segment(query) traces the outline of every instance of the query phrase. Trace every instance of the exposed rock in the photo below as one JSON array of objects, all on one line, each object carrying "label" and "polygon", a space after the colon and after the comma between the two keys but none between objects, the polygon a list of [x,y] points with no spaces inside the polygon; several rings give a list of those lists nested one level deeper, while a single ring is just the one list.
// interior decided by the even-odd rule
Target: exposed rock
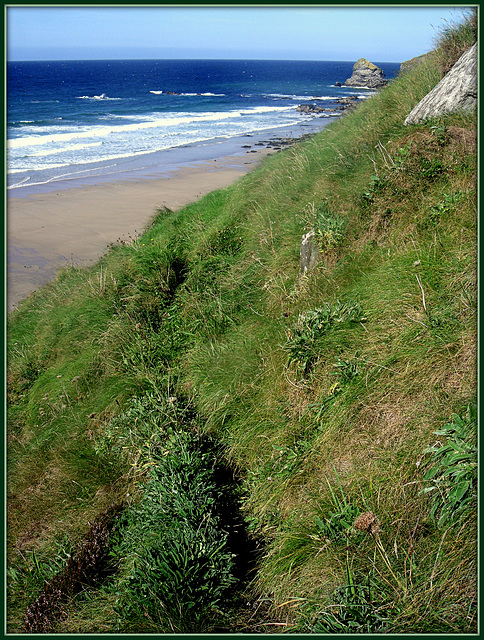
[{"label": "exposed rock", "polygon": [[404,122],[405,125],[418,123],[430,118],[460,111],[471,111],[477,108],[477,42],[463,54],[448,73],[444,77],[416,106],[407,117]]},{"label": "exposed rock", "polygon": [[302,237],[300,248],[300,274],[304,275],[310,270],[316,266],[320,259],[319,247],[315,238],[315,231],[311,230]]},{"label": "exposed rock", "polygon": [[341,87],[341,83],[340,82],[336,82],[333,84],[337,87]]},{"label": "exposed rock", "polygon": [[359,103],[359,98],[355,96],[350,96],[346,97],[342,97],[333,101],[341,106],[330,108],[332,107],[322,107],[314,103],[305,103],[300,105],[295,109],[299,112],[310,114],[321,114],[330,113],[334,114],[335,110],[341,110],[341,111],[355,107]]},{"label": "exposed rock", "polygon": [[312,103],[310,104],[308,103],[307,103],[299,105],[296,109],[296,111],[304,113],[321,113],[325,111],[325,108],[324,108]]},{"label": "exposed rock", "polygon": [[336,100],[337,103],[341,105],[344,110],[350,109],[356,107],[360,100],[357,96],[346,96],[348,97],[343,97]]},{"label": "exposed rock", "polygon": [[361,57],[354,65],[353,68],[352,76],[344,82],[344,86],[371,88],[379,88],[387,84],[388,82],[385,78],[384,72],[376,65]]}]

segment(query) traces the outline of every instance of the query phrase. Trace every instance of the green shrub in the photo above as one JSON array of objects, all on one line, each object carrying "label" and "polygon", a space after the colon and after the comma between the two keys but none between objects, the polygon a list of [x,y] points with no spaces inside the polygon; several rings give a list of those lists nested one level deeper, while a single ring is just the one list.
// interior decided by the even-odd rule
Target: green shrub
[{"label": "green shrub", "polygon": [[345,302],[337,301],[334,305],[326,304],[322,307],[299,314],[297,321],[288,332],[288,338],[283,347],[289,354],[289,361],[297,363],[304,374],[308,373],[320,354],[321,340],[327,333],[344,326],[362,322],[364,318],[361,306],[358,302],[351,301]]},{"label": "green shrub", "polygon": [[334,591],[331,598],[332,602],[322,611],[310,612],[314,606],[307,605],[301,609],[304,621],[299,624],[298,630],[308,633],[331,634],[342,634],[385,633],[389,620],[386,614],[387,606],[380,601],[381,593],[380,588],[367,578],[367,584],[355,583],[351,580],[350,584],[339,587]]},{"label": "green shrub", "polygon": [[321,250],[326,250],[334,248],[340,245],[344,236],[344,232],[346,220],[338,214],[331,211],[325,203],[322,203],[319,208],[315,211],[315,232]]},{"label": "green shrub", "polygon": [[470,404],[464,417],[454,414],[452,421],[446,424],[433,434],[445,438],[444,442],[439,441],[425,450],[424,454],[430,454],[429,467],[424,476],[427,485],[421,493],[430,495],[431,501],[431,517],[436,521],[438,526],[453,525],[471,514],[477,505],[477,414],[475,404]]},{"label": "green shrub", "polygon": [[141,502],[128,509],[120,530],[116,554],[122,558],[122,576],[119,582],[118,612],[124,621],[148,618],[164,628],[184,632],[201,631],[215,613],[222,597],[235,582],[233,571],[235,559],[228,546],[228,533],[224,528],[220,513],[221,490],[217,483],[212,452],[203,451],[197,436],[181,432],[171,435],[155,457],[150,480],[146,485]]}]

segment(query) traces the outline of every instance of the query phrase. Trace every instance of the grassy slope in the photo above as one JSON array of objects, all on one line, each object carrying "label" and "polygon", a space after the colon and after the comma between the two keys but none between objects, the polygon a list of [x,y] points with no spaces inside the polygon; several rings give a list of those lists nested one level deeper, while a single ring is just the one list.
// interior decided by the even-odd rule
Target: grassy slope
[{"label": "grassy slope", "polygon": [[[255,595],[271,602],[270,621],[298,630],[380,629],[384,618],[392,632],[454,632],[474,629],[476,550],[473,514],[457,524],[439,528],[431,518],[429,497],[421,494],[427,460],[422,451],[437,439],[433,433],[456,413],[462,417],[476,393],[476,117],[452,116],[404,129],[403,118],[440,78],[436,57],[431,57],[319,134],[267,159],[262,166],[229,188],[212,194],[176,213],[161,210],[146,233],[132,244],[115,247],[93,269],[65,269],[56,281],[34,294],[8,321],[9,390],[9,553],[11,568],[10,630],[19,630],[26,609],[70,545],[78,543],[90,519],[116,500],[136,500],[151,462],[150,445],[161,425],[142,412],[130,419],[128,398],[145,398],[161,415],[169,397],[197,411],[197,429],[221,443],[227,460],[243,478],[243,509],[252,531],[264,540],[265,548],[252,589]],[[320,264],[304,278],[299,275],[299,245],[302,234],[316,224],[320,211],[320,232],[331,219],[344,231],[324,246]],[[110,596],[101,591],[70,613],[62,629],[69,631],[110,630]],[[313,331],[299,314],[339,302],[358,301],[365,321],[336,323],[324,334]],[[382,532],[377,536],[360,534],[349,525],[362,512],[376,513]],[[301,352],[291,358],[299,318]],[[305,373],[300,367],[301,353],[311,361]]]}]

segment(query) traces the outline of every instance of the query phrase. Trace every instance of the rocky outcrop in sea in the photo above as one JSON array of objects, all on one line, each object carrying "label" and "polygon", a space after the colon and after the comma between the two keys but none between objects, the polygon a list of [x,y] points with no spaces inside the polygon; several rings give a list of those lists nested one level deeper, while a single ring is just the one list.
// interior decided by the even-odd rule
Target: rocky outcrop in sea
[{"label": "rocky outcrop in sea", "polygon": [[376,65],[364,58],[361,58],[354,64],[353,69],[352,76],[344,82],[344,86],[369,88],[374,89],[379,88],[386,85],[389,81],[385,79],[384,71]]},{"label": "rocky outcrop in sea", "polygon": [[321,116],[328,116],[326,117],[334,116],[336,111],[342,112],[355,107],[360,101],[358,97],[354,96],[350,96],[346,97],[342,97],[333,101],[339,105],[335,107],[322,107],[314,103],[303,103],[296,108],[297,111],[308,114],[318,114]]}]

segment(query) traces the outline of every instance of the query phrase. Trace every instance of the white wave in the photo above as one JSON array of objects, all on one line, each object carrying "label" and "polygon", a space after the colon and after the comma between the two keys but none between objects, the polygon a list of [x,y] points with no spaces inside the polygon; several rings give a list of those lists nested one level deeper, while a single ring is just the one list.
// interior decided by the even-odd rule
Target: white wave
[{"label": "white wave", "polygon": [[[56,181],[66,179],[70,179],[74,176],[78,176],[81,174],[92,172],[92,168],[89,168],[78,171],[65,173],[50,177],[51,178],[41,181],[33,182],[29,182],[29,186],[37,186],[50,183]],[[16,184],[8,186],[7,189],[11,189],[21,187],[27,181],[31,180],[31,177],[27,177],[22,181]],[[117,163],[112,165],[104,166],[103,169],[113,168],[117,166]],[[57,165],[53,168],[61,168],[64,166],[70,166],[67,164],[63,165]]]},{"label": "white wave", "polygon": [[[265,97],[280,99],[305,100],[307,100],[311,98],[308,96],[303,96],[292,94],[288,94],[272,93],[270,94],[263,94],[264,98]],[[245,97],[249,97],[251,96],[247,96]]]},{"label": "white wave", "polygon": [[131,124],[106,126],[96,126],[88,128],[80,128],[64,133],[54,133],[43,135],[33,135],[7,140],[7,149],[16,149],[26,147],[39,146],[57,143],[63,144],[70,141],[88,138],[101,138],[132,131],[139,131],[150,129],[163,128],[201,122],[210,122],[223,121],[242,116],[246,116],[276,112],[290,111],[293,107],[276,107],[263,106],[223,112],[207,112],[200,114],[192,113],[168,114],[163,117]]},{"label": "white wave", "polygon": [[7,174],[12,174],[12,175],[16,173],[25,172],[29,170],[36,170],[40,169],[44,170],[48,170],[61,168],[72,164],[71,162],[57,163],[47,163],[42,162],[40,166],[19,168],[15,169],[11,169],[7,161]]},{"label": "white wave", "polygon": [[330,101],[338,99],[339,96],[323,95],[325,96],[312,96],[292,94],[282,94],[274,93],[272,94],[262,94],[266,97],[278,99],[288,99],[298,101],[307,101],[311,100],[313,101],[317,100],[324,101]]},{"label": "white wave", "polygon": [[102,146],[103,142],[99,141],[100,142],[86,143],[80,143],[67,146],[62,146],[60,149],[58,148],[37,151],[29,155],[34,158],[39,157],[43,157],[56,154],[82,150],[89,148]]},{"label": "white wave", "polygon": [[[192,97],[196,96],[209,97],[222,97],[227,94],[221,93],[216,93],[206,92],[202,93],[188,92],[179,92],[181,93],[176,92],[168,95],[177,95],[185,97]],[[160,95],[164,93],[162,90],[150,90],[150,94]]]},{"label": "white wave", "polygon": [[122,100],[122,98],[110,97],[104,94],[100,94],[102,95],[86,96],[77,96],[77,99],[99,100],[103,100],[110,101],[114,100],[119,101],[117,100]]},{"label": "white wave", "polygon": [[221,97],[227,95],[225,94],[217,94],[208,92],[206,93],[182,92],[184,93],[175,94],[185,97]]},{"label": "white wave", "polygon": [[9,189],[16,188],[20,187],[30,180],[30,175],[19,182],[14,184],[7,187],[7,191]]}]

